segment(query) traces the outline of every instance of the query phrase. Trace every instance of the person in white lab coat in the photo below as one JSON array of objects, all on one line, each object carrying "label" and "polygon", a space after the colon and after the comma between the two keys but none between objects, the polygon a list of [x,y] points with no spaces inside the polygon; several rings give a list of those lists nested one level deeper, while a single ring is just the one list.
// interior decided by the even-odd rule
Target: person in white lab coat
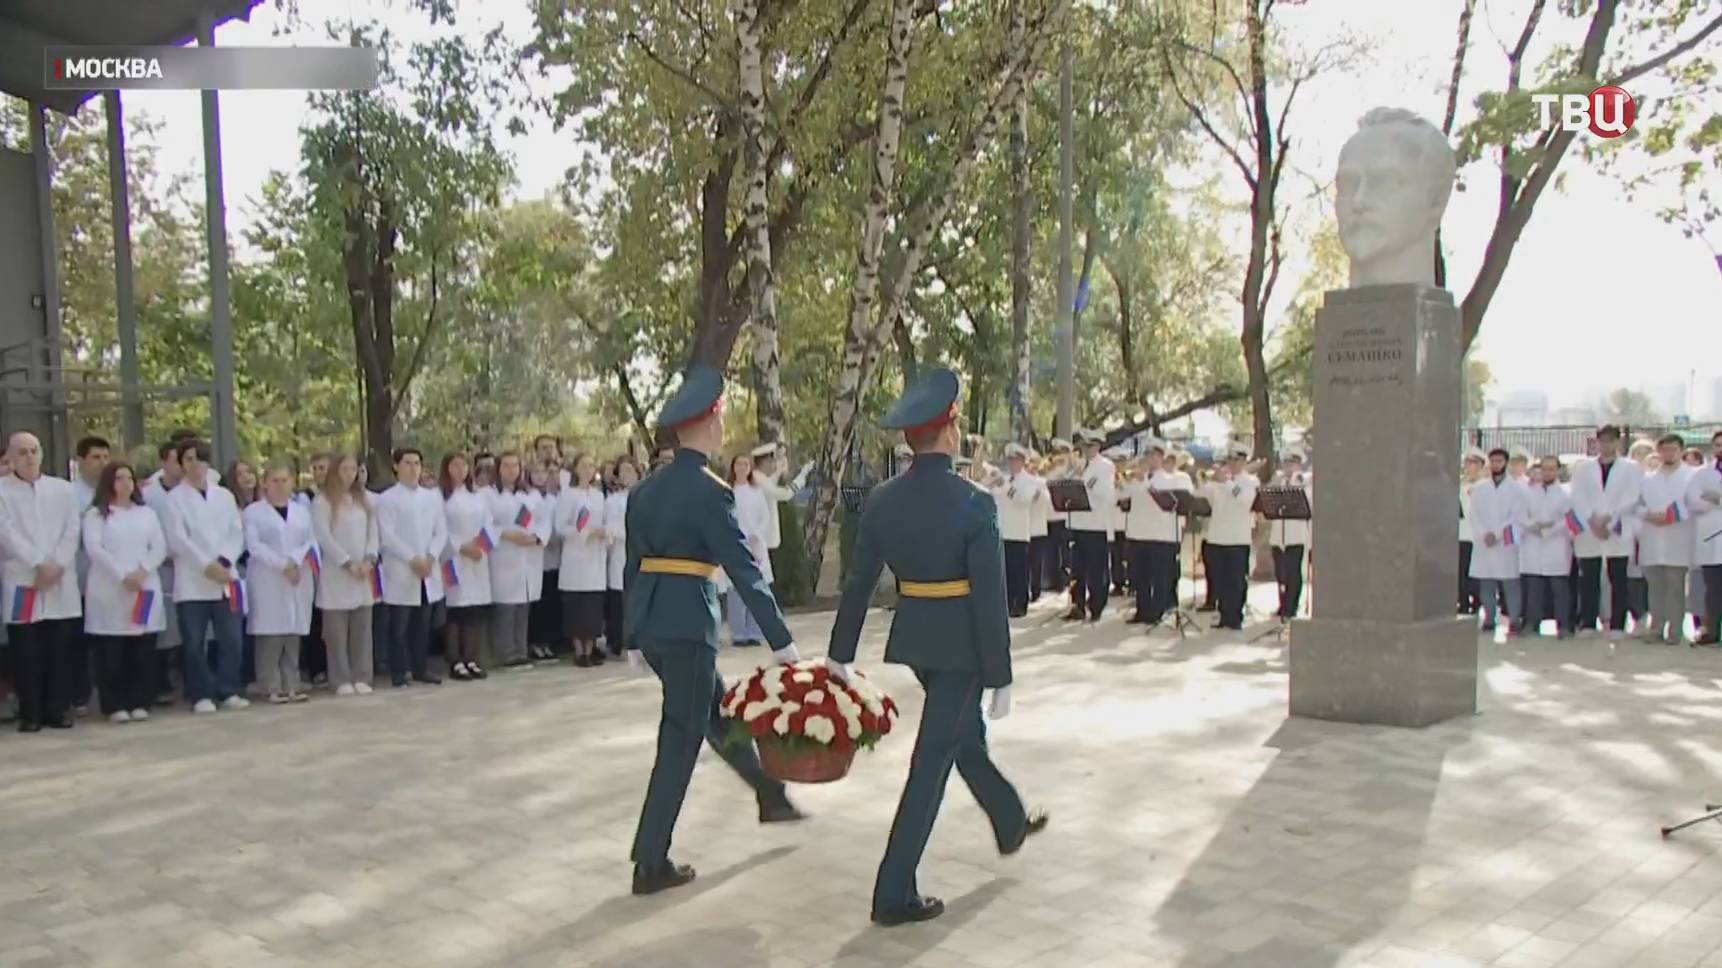
[{"label": "person in white lab coat", "polygon": [[1472,488],[1484,475],[1487,463],[1487,456],[1479,447],[1469,447],[1464,455],[1459,498],[1460,510],[1458,526],[1460,554],[1457,584],[1457,610],[1459,614],[1472,615],[1476,614],[1479,602],[1476,580],[1470,577],[1470,564],[1474,547],[1474,539],[1471,523],[1470,497]]},{"label": "person in white lab coat", "polygon": [[614,486],[606,496],[604,523],[608,543],[607,556],[607,584],[605,617],[607,646],[612,657],[620,657],[624,650],[626,538],[626,521],[629,495],[642,476],[639,465],[632,456],[624,455],[616,459],[612,475]]},{"label": "person in white lab coat", "polygon": [[[111,446],[105,438],[92,435],[81,438],[75,446],[76,462],[71,484],[80,516],[91,507],[102,474],[111,459]],[[94,683],[93,667],[96,644],[92,635],[81,629],[68,644],[71,666],[69,699],[74,716],[82,715],[88,705]],[[77,582],[81,597],[85,593],[89,564],[87,556],[80,547],[76,562]]]},{"label": "person in white lab coat", "polygon": [[[243,626],[248,596],[237,565],[245,550],[243,525],[233,492],[218,484],[209,466],[211,452],[207,442],[187,439],[176,446],[184,480],[167,494],[171,509],[164,528],[175,567],[175,600],[183,642],[185,696],[196,714],[214,713],[217,703],[229,710],[245,709],[250,703],[242,696]],[[212,645],[216,650],[213,674],[207,649]]]},{"label": "person in white lab coat", "polygon": [[[1311,547],[1312,525],[1310,520],[1281,520],[1269,522],[1269,542],[1279,596],[1278,619],[1288,622],[1296,617],[1300,609],[1304,583],[1305,558]],[[1303,469],[1304,455],[1303,450],[1288,447],[1283,454],[1281,471],[1271,479],[1274,486],[1298,488],[1303,491],[1306,499],[1310,499],[1312,482]],[[1461,589],[1465,579],[1461,575]]]},{"label": "person in white lab coat", "polygon": [[1483,631],[1495,631],[1501,602],[1505,603],[1508,626],[1506,634],[1511,637],[1523,615],[1520,554],[1520,545],[1525,524],[1525,489],[1507,475],[1508,453],[1498,446],[1488,454],[1488,475],[1474,485],[1471,494],[1471,518],[1475,543],[1470,572],[1478,582]]},{"label": "person in white lab coat", "polygon": [[1181,569],[1179,544],[1180,524],[1175,513],[1160,506],[1153,495],[1181,491],[1193,491],[1193,483],[1187,474],[1175,469],[1166,458],[1167,443],[1151,436],[1143,444],[1144,452],[1138,463],[1137,475],[1125,485],[1122,497],[1129,503],[1126,519],[1126,535],[1131,544],[1134,574],[1135,612],[1127,621],[1132,624],[1154,625],[1176,608]]},{"label": "person in white lab coat", "polygon": [[1044,506],[1047,500],[1045,485],[1027,471],[1028,449],[1013,441],[1005,447],[1006,467],[989,479],[988,484],[997,502],[1000,533],[1003,541],[1008,610],[1012,618],[1027,615],[1029,600],[1029,550],[1032,537],[1032,520],[1036,506]]},{"label": "person in white lab coat", "polygon": [[1703,626],[1693,644],[1713,645],[1722,644],[1722,430],[1711,436],[1711,456],[1703,466],[1694,470],[1690,496],[1695,508],[1695,563],[1702,571],[1704,589]]},{"label": "person in white lab coat", "polygon": [[82,543],[90,564],[85,586],[84,629],[95,644],[100,672],[102,710],[115,724],[148,720],[155,695],[155,637],[165,625],[166,604],[161,593],[158,570],[168,551],[157,515],[137,502],[136,473],[124,461],[105,464],[88,508],[83,512]]},{"label": "person in white lab coat", "polygon": [[604,610],[608,579],[608,540],[604,514],[604,495],[598,483],[594,459],[590,455],[580,454],[575,458],[570,485],[561,490],[555,516],[555,529],[564,542],[559,576],[565,637],[571,644],[574,665],[581,667],[602,666],[606,658],[595,644],[604,631]]},{"label": "person in white lab coat", "polygon": [[555,516],[560,486],[558,468],[554,463],[536,463],[530,470],[529,482],[537,502],[534,514],[548,522],[549,530],[542,549],[540,594],[532,603],[528,623],[529,655],[534,661],[554,661],[567,647],[563,629],[559,577],[563,543],[561,537],[555,530]]},{"label": "person in white lab coat", "polygon": [[[774,580],[768,545],[770,526],[769,522],[774,506],[760,489],[752,483],[752,461],[748,455],[737,455],[730,461],[729,478],[734,496],[736,517],[745,541],[766,583]],[[729,593],[728,612],[732,645],[739,647],[761,646],[765,640],[764,632],[749,611],[739,591],[732,586]]]},{"label": "person in white lab coat", "polygon": [[1677,434],[1668,434],[1657,440],[1658,466],[1642,480],[1640,502],[1642,527],[1638,539],[1639,562],[1647,581],[1649,622],[1640,637],[1646,641],[1677,645],[1682,641],[1685,623],[1686,571],[1692,562],[1696,533],[1688,491],[1695,473],[1681,461],[1684,442]]},{"label": "person in white lab coat", "polygon": [[452,679],[462,681],[487,678],[481,662],[489,636],[493,600],[490,565],[485,560],[498,543],[491,529],[490,487],[475,482],[471,464],[463,453],[450,453],[443,457],[438,479],[444,505],[448,544],[439,563],[444,581],[448,621],[444,627],[445,658]]},{"label": "person in white lab coat", "polygon": [[396,447],[392,457],[397,483],[382,494],[376,505],[382,561],[381,577],[389,624],[388,670],[395,688],[408,686],[410,682],[437,685],[441,679],[427,671],[432,607],[445,598],[439,562],[448,545],[448,532],[441,494],[433,487],[423,487],[423,454],[415,447]]},{"label": "person in white lab coat", "polygon": [[1029,542],[1027,560],[1027,574],[1028,602],[1033,603],[1039,600],[1045,577],[1047,555],[1051,554],[1050,539],[1050,495],[1047,491],[1045,479],[1041,475],[1042,461],[1039,454],[1029,449],[1024,479],[1030,486],[1038,488],[1042,498],[1030,507],[1029,520]]},{"label": "person in white lab coat", "polygon": [[376,501],[359,480],[361,464],[357,457],[347,453],[331,461],[331,467],[310,507],[322,566],[317,581],[317,601],[321,615],[321,626],[327,649],[330,682],[339,697],[372,693],[374,608],[378,600],[375,569],[379,568],[380,544]]},{"label": "person in white lab coat", "polygon": [[1545,455],[1531,475],[1525,498],[1525,525],[1520,557],[1525,606],[1524,629],[1530,635],[1541,635],[1541,622],[1555,620],[1558,639],[1572,638],[1570,598],[1570,579],[1573,538],[1586,530],[1582,520],[1574,509],[1568,490],[1560,482],[1561,466],[1558,456]]},{"label": "person in white lab coat", "polygon": [[309,696],[301,690],[299,652],[302,637],[309,633],[314,606],[316,575],[323,568],[311,513],[303,503],[293,499],[294,473],[286,463],[269,464],[263,475],[262,497],[245,508],[242,515],[248,560],[246,578],[250,598],[246,625],[256,641],[256,668],[260,688],[269,703],[304,702]]},{"label": "person in white lab coat", "polygon": [[1248,446],[1235,442],[1228,446],[1226,463],[1216,470],[1216,477],[1204,486],[1203,493],[1213,507],[1204,540],[1210,551],[1211,572],[1209,579],[1217,591],[1218,618],[1214,628],[1241,630],[1247,597],[1254,521],[1254,505],[1260,482],[1246,467],[1250,452]]},{"label": "person in white lab coat", "polygon": [[78,634],[82,609],[75,571],[81,515],[70,482],[41,474],[41,442],[32,434],[17,431],[8,440],[7,453],[14,473],[0,479],[0,550],[6,557],[0,572],[0,601],[4,607],[19,706],[19,731],[35,732],[44,727],[71,728],[69,711],[72,669],[68,653],[73,637]]},{"label": "person in white lab coat", "polygon": [[[174,565],[170,547],[168,557],[159,570],[166,626],[157,638],[157,704],[167,704],[173,701],[174,650],[179,648],[178,610],[174,605]],[[165,535],[170,532],[171,503],[166,495],[184,479],[177,457],[178,439],[171,439],[157,448],[158,469],[146,478],[140,486],[140,501],[155,513]]]},{"label": "person in white lab coat", "polygon": [[[1621,456],[1621,429],[1607,424],[1597,430],[1598,457],[1581,461],[1572,473],[1570,491],[1574,511],[1584,528],[1572,542],[1579,567],[1577,631],[1593,631],[1602,620],[1607,622],[1603,627],[1618,634],[1625,631],[1628,614],[1629,565],[1633,557],[1637,527],[1635,509],[1639,500],[1643,471],[1639,464]],[[1610,601],[1606,616],[1602,613],[1602,576],[1606,570]]]},{"label": "person in white lab coat", "polygon": [[1078,478],[1085,484],[1090,510],[1069,512],[1068,523],[1074,546],[1071,611],[1065,615],[1065,620],[1097,622],[1104,613],[1110,590],[1110,540],[1113,514],[1116,504],[1116,465],[1100,452],[1105,438],[1098,432],[1084,429],[1076,433],[1084,455]]},{"label": "person in white lab coat", "polygon": [[529,669],[534,665],[529,652],[529,619],[533,603],[543,595],[543,547],[553,527],[553,511],[544,507],[537,492],[530,485],[521,454],[509,450],[498,457],[496,487],[488,494],[491,532],[497,536],[497,546],[489,555],[490,584],[493,598],[491,646],[504,669]]}]

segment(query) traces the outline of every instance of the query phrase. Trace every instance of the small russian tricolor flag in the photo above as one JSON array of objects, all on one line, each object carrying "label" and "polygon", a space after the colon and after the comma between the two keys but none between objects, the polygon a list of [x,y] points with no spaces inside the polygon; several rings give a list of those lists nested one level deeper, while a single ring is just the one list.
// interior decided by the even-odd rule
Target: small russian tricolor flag
[{"label": "small russian tricolor flag", "polygon": [[1502,536],[1503,545],[1508,546],[1514,546],[1517,542],[1517,532],[1514,526],[1510,524],[1503,529]]},{"label": "small russian tricolor flag", "polygon": [[17,586],[14,593],[10,617],[10,622],[18,624],[26,624],[32,622],[35,616],[37,595],[35,588],[28,586]]},{"label": "small russian tricolor flag", "polygon": [[374,598],[380,601],[384,596],[384,591],[382,571],[380,564],[375,566],[371,570],[371,588]]},{"label": "small russian tricolor flag", "polygon": [[533,521],[533,516],[530,508],[522,505],[519,510],[514,519],[514,523],[519,527],[523,529],[529,529]]},{"label": "small russian tricolor flag", "polygon": [[1565,524],[1571,535],[1577,536],[1583,533],[1584,528],[1580,519],[1574,511],[1569,510],[1565,516]]},{"label": "small russian tricolor flag", "polygon": [[248,605],[245,584],[243,580],[237,579],[228,583],[227,588],[227,596],[231,613],[239,615],[247,615]]},{"label": "small russian tricolor flag", "polygon": [[312,546],[307,551],[304,557],[304,562],[312,573],[314,579],[320,579],[321,571],[321,566],[320,553],[316,547]]},{"label": "small russian tricolor flag", "polygon": [[1685,512],[1678,502],[1670,504],[1667,509],[1664,521],[1668,524],[1673,524],[1681,522],[1685,520],[1686,516]]},{"label": "small russian tricolor flag", "polygon": [[577,531],[583,531],[589,522],[590,518],[589,510],[585,507],[581,507],[576,516],[575,522]]},{"label": "small russian tricolor flag", "polygon": [[454,561],[451,559],[442,561],[441,569],[443,584],[448,587],[456,587],[460,584],[458,570]]},{"label": "small russian tricolor flag", "polygon": [[139,626],[147,626],[151,620],[156,594],[152,589],[142,589],[137,592],[131,615],[132,624]]},{"label": "small russian tricolor flag", "polygon": [[487,528],[481,527],[475,540],[482,549],[487,553],[494,551],[495,547],[495,542]]}]

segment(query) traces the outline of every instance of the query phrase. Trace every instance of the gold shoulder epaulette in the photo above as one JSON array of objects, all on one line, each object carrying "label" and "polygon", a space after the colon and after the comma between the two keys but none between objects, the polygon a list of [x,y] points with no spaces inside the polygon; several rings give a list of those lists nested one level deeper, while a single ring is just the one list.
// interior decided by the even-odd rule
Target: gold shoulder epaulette
[{"label": "gold shoulder epaulette", "polygon": [[731,489],[731,485],[721,477],[711,470],[709,466],[702,466],[703,473],[720,486],[727,490]]}]

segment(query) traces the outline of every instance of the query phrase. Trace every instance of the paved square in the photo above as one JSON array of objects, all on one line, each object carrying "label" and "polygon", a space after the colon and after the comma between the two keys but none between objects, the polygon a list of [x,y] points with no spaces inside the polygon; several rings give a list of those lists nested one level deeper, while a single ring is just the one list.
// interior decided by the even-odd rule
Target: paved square
[{"label": "paved square", "polygon": [[[1284,648],[1228,636],[1129,635],[1115,613],[1096,629],[1062,625],[1046,604],[1018,625],[1016,711],[991,729],[997,758],[1031,803],[1052,808],[1053,826],[1014,859],[998,858],[979,808],[954,779],[920,879],[952,905],[941,921],[885,931],[867,925],[868,895],[904,771],[921,696],[906,671],[877,664],[888,615],[874,615],[863,660],[905,704],[906,727],[839,784],[795,791],[814,819],[802,826],[759,828],[748,793],[708,751],[702,758],[678,832],[676,856],[702,872],[695,886],[647,900],[629,898],[627,851],[651,756],[657,688],[616,665],[592,672],[562,667],[444,686],[193,719],[178,712],[138,726],[85,723],[67,734],[0,735],[0,966],[580,966],[1054,968],[1084,966],[1247,966],[1251,968],[1722,965],[1722,829],[1705,825],[1663,843],[1656,830],[1722,795],[1722,656],[1715,651],[1587,641],[1487,645],[1483,715],[1418,732],[1286,720]],[[794,618],[805,651],[821,653],[830,615]],[[733,675],[764,655],[726,651],[722,664]]]}]

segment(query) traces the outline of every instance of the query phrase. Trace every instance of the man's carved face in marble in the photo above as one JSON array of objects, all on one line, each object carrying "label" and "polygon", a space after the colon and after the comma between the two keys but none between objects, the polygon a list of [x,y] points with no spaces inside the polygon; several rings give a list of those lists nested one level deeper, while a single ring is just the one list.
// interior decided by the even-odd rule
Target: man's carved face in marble
[{"label": "man's carved face in marble", "polygon": [[1359,131],[1343,146],[1337,176],[1337,215],[1342,244],[1355,265],[1371,266],[1431,244],[1449,196],[1453,177],[1452,151],[1439,131],[1417,116],[1394,109],[1379,109],[1366,116]]}]

